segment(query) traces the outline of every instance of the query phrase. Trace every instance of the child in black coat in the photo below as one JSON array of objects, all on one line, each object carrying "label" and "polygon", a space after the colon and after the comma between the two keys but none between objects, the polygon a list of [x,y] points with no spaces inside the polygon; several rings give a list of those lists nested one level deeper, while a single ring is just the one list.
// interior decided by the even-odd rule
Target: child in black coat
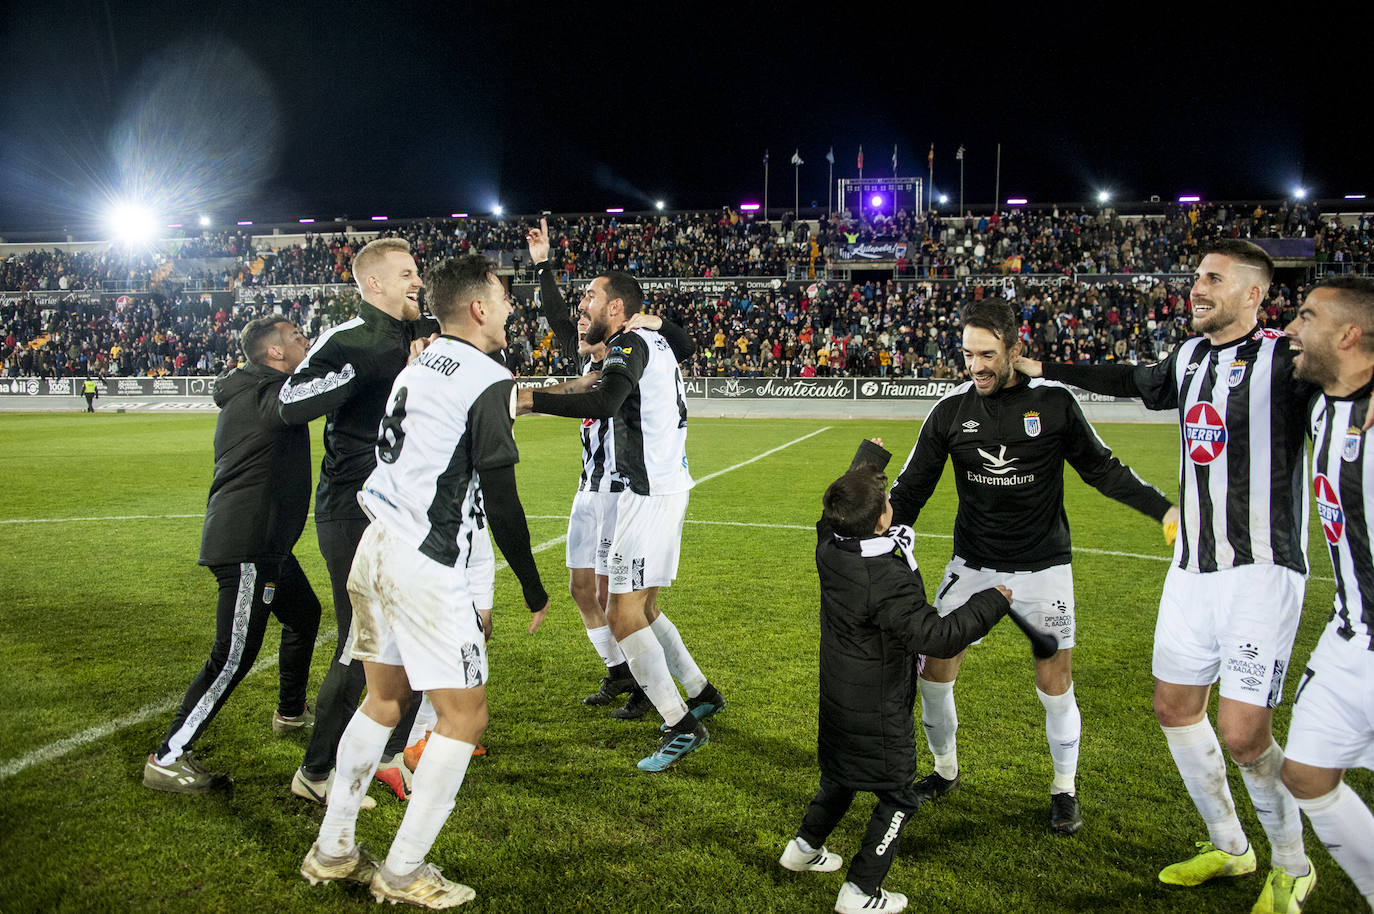
[{"label": "child in black coat", "polygon": [[[982,591],[943,619],[928,602],[913,553],[911,528],[891,525],[892,511],[883,470],[891,456],[878,439],[863,442],[848,472],[832,483],[824,495],[816,553],[821,601],[819,734],[820,784],[795,839],[789,842],[778,862],[793,871],[833,872],[843,861],[823,845],[860,790],[874,793],[878,800],[858,854],[853,858],[836,902],[837,913],[905,910],[907,897],[880,887],[897,852],[901,831],[918,805],[912,786],[916,773],[914,706],[920,655],[953,656],[986,634],[1009,609],[1011,592],[1002,586]],[[1036,652],[1054,652],[1053,637],[1037,634]]]}]

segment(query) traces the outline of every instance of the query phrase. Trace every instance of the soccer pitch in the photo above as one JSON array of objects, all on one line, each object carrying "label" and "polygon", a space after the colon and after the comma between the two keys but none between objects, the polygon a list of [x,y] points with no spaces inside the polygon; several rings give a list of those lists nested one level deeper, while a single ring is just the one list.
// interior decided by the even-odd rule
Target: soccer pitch
[{"label": "soccer pitch", "polygon": [[[513,575],[497,574],[496,634],[491,644],[489,757],[475,760],[430,859],[478,892],[473,912],[830,911],[843,874],[792,874],[775,863],[816,787],[817,593],[813,556],[820,495],[864,437],[882,436],[898,471],[920,428],[916,421],[692,419],[687,443],[694,477],[678,582],[659,599],[729,707],[709,722],[711,744],[662,775],[638,773],[634,763],[655,745],[656,716],[625,723],[579,703],[603,673],[567,592],[562,539],[580,461],[575,421],[538,417],[517,421],[518,479],[538,563],[553,602],[546,625],[532,637]],[[207,765],[235,776],[234,791],[204,798],[155,793],[140,786],[142,766],[213,640],[213,576],[195,564],[211,467],[212,415],[0,414],[0,467],[7,482],[0,525],[0,911],[376,911],[364,888],[307,885],[297,869],[317,830],[322,810],[290,796],[288,783],[304,749],[304,737],[274,738],[276,623],[270,625],[257,670],[246,678],[196,748]],[[1207,836],[1184,791],[1151,710],[1150,650],[1157,602],[1169,555],[1157,524],[1088,488],[1067,471],[1079,622],[1074,679],[1084,721],[1079,790],[1086,826],[1071,839],[1047,831],[1050,765],[1027,645],[1016,628],[1004,623],[970,653],[957,687],[963,789],[915,814],[886,887],[911,895],[912,908],[954,912],[1248,911],[1260,889],[1269,851],[1233,765],[1232,790],[1261,860],[1260,874],[1187,890],[1159,884],[1154,874]],[[1176,498],[1177,429],[1170,425],[1098,425],[1104,440],[1143,476]],[[916,526],[919,561],[931,594],[948,558],[956,498],[948,474]],[[1314,570],[1293,663],[1299,673],[1328,617],[1334,584],[1316,520],[1309,550]],[[1361,911],[1363,901],[1308,828],[1308,850],[1320,873],[1310,913]],[[326,608],[311,683],[312,699],[334,645],[328,579],[309,523],[296,552]],[[383,854],[402,816],[403,806],[376,784],[377,808],[359,817],[358,837]],[[873,801],[862,794],[829,845],[847,859],[856,851]],[[1349,780],[1367,798],[1374,780],[1361,770]],[[1288,732],[1288,704],[1275,718],[1280,743]],[[1286,702],[1301,677],[1288,676]]]}]

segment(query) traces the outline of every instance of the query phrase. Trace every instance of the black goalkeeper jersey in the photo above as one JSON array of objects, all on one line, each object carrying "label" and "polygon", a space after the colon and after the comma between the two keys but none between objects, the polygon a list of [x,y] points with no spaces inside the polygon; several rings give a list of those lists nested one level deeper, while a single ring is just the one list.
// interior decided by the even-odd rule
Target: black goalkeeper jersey
[{"label": "black goalkeeper jersey", "polygon": [[952,462],[959,502],[953,537],[953,553],[973,566],[1000,571],[1038,570],[1071,562],[1070,530],[1063,502],[1063,467],[1066,460],[1091,487],[1159,521],[1171,505],[1163,493],[1114,457],[1087,421],[1071,392],[1062,384],[1020,377],[1020,382],[988,396],[979,395],[971,382],[962,383],[937,403],[922,426],[918,440],[890,493],[895,523],[913,525],[939,481],[947,459]]}]

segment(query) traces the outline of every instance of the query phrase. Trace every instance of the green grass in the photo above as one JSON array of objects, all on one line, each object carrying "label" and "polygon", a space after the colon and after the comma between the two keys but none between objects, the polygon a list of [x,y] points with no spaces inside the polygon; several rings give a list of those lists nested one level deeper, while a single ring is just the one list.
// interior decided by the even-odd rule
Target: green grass
[{"label": "green grass", "polygon": [[[730,706],[711,722],[712,744],[665,775],[643,776],[633,764],[654,745],[654,722],[622,723],[578,704],[602,673],[566,592],[561,543],[536,555],[554,602],[546,627],[529,637],[514,578],[498,574],[496,637],[491,646],[489,758],[476,760],[431,859],[478,890],[474,911],[829,911],[841,877],[789,874],[775,860],[815,788],[817,604],[812,529],[824,485],[844,469],[860,437],[881,435],[900,460],[915,441],[917,422],[693,420],[689,445],[693,474],[700,478],[829,425],[828,431],[699,485],[689,506],[680,580],[660,601]],[[1087,826],[1073,839],[1050,838],[1045,825],[1050,769],[1028,651],[1014,628],[1001,626],[967,660],[958,689],[963,790],[917,813],[887,885],[913,896],[913,911],[1246,911],[1260,890],[1259,876],[1186,891],[1162,886],[1153,875],[1205,836],[1151,714],[1149,660],[1155,612],[1168,552],[1154,523],[1086,488],[1068,472],[1079,620],[1076,687],[1085,724],[1079,787]],[[0,765],[179,694],[203,661],[213,634],[214,580],[195,564],[210,463],[213,416],[0,415],[0,471],[7,482],[0,522]],[[139,784],[143,760],[160,738],[171,712],[155,714],[0,781],[0,909],[4,911],[375,911],[365,892],[305,884],[296,871],[319,826],[320,810],[291,798],[287,786],[304,741],[270,736],[275,672],[247,677],[198,745],[204,760],[238,779],[230,795],[196,798],[152,793]],[[535,544],[562,535],[579,459],[572,423],[538,417],[517,423],[520,485]],[[1171,426],[1102,425],[1107,443],[1167,493],[1175,486],[1176,436]],[[947,560],[955,499],[947,478],[918,525],[919,559],[931,589]],[[1328,614],[1333,585],[1319,532],[1313,537],[1314,573],[1294,660],[1305,661]],[[1359,910],[1362,900],[1308,830],[1320,880],[1310,914]],[[403,813],[400,804],[375,790],[380,806],[359,819],[359,837],[384,852]],[[322,630],[332,629],[327,577],[310,526],[296,552],[327,608]],[[856,850],[872,801],[862,796],[829,844],[847,858]],[[1267,849],[1237,775],[1231,785],[1263,860]],[[333,644],[319,644],[312,683],[317,685]],[[1369,772],[1351,773],[1357,791],[1370,795]],[[56,518],[107,518],[49,523],[8,522]],[[1289,717],[1285,706],[1275,725],[1282,740]],[[262,654],[276,651],[273,625]]]}]

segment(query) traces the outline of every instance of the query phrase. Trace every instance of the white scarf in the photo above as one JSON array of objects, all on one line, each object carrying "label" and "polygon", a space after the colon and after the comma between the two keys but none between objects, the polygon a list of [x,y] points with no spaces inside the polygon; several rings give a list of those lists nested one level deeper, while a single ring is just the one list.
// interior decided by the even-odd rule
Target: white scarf
[{"label": "white scarf", "polygon": [[[914,534],[910,526],[894,524],[884,533],[859,540],[860,552],[863,557],[875,557],[885,555],[894,551],[905,560],[911,570],[915,572],[918,568],[913,549],[914,541]],[[834,534],[838,540],[847,540],[852,538]]]}]

